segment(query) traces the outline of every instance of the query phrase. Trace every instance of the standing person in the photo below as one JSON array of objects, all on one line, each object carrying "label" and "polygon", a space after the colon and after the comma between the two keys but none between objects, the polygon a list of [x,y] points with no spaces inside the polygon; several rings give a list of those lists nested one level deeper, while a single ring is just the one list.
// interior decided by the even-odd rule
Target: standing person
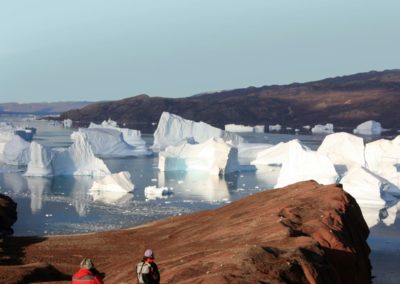
[{"label": "standing person", "polygon": [[154,254],[152,250],[151,249],[147,249],[144,253],[143,260],[139,263],[136,266],[136,268],[138,283],[143,284],[159,284],[160,282],[160,274],[157,266],[155,262],[154,261]]},{"label": "standing person", "polygon": [[103,284],[102,275],[95,267],[91,259],[89,258],[84,258],[81,262],[79,271],[74,274],[72,280],[72,284]]}]

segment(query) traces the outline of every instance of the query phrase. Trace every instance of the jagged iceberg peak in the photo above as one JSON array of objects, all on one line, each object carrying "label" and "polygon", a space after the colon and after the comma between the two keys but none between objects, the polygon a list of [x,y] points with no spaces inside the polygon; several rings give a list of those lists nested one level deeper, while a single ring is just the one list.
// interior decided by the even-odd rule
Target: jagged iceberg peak
[{"label": "jagged iceberg peak", "polygon": [[73,144],[67,149],[57,149],[54,156],[52,164],[53,168],[53,175],[79,175],[102,176],[110,174],[109,170],[103,161],[95,156],[92,150],[86,134],[80,131],[71,133],[71,139],[73,140]]},{"label": "jagged iceberg peak", "polygon": [[231,141],[232,145],[237,145],[244,141],[244,139],[238,135],[230,132],[227,132],[203,122],[196,122],[185,119],[177,115],[166,112],[163,112],[154,135],[154,140],[153,149],[159,149],[161,150],[168,146],[173,146],[185,139],[192,138],[198,143],[202,143],[213,137],[217,138],[221,138],[225,141]]},{"label": "jagged iceberg peak", "polygon": [[30,144],[30,160],[28,164],[27,170],[25,174],[27,176],[53,176],[52,161],[54,154],[50,148],[45,147],[35,141]]},{"label": "jagged iceberg peak", "polygon": [[238,150],[221,138],[212,138],[200,144],[193,144],[187,143],[176,146],[169,146],[163,151],[159,153],[159,167],[160,171],[203,171],[215,175],[225,174],[238,171],[239,167],[238,158]]}]

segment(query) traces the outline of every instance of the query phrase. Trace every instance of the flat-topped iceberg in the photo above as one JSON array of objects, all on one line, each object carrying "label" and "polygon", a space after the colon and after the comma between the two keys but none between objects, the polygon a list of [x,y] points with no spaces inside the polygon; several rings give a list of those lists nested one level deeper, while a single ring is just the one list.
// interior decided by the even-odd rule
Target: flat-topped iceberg
[{"label": "flat-topped iceberg", "polygon": [[381,123],[371,120],[368,121],[364,122],[357,126],[353,131],[354,134],[365,135],[380,135],[382,131]]},{"label": "flat-topped iceberg", "polygon": [[264,133],[265,128],[264,125],[249,126],[233,124],[226,124],[225,127],[225,131],[233,132],[258,133]]},{"label": "flat-topped iceberg", "polygon": [[348,133],[342,132],[331,134],[326,136],[321,144],[318,149],[318,153],[325,154],[333,163],[336,167],[339,172],[343,173],[354,165],[365,166],[364,148],[364,144],[363,139],[354,135]]},{"label": "flat-topped iceberg", "polygon": [[124,171],[117,173],[108,175],[101,179],[93,182],[93,184],[91,188],[90,187],[90,191],[99,191],[120,192],[126,192],[124,193],[132,192],[134,189],[134,184],[132,183],[130,174],[126,171]]},{"label": "flat-topped iceberg", "polygon": [[29,161],[26,174],[27,176],[76,175],[103,176],[111,173],[103,161],[95,156],[88,141],[88,138],[84,132],[72,132],[71,137],[73,144],[68,148],[58,148],[50,150],[36,143],[30,148],[31,152],[30,154],[33,158]]},{"label": "flat-topped iceberg", "polygon": [[141,133],[139,130],[135,130],[127,128],[120,128],[115,121],[114,121],[110,119],[108,121],[104,121],[100,124],[90,123],[89,128],[90,129],[104,129],[104,128],[108,129],[112,129],[121,132],[124,141],[135,148],[137,152],[141,151],[142,152],[146,155],[150,153],[151,155],[151,152],[147,149],[146,144],[146,143],[141,137]]},{"label": "flat-topped iceberg", "polygon": [[226,142],[221,138],[212,138],[200,144],[191,144],[187,143],[177,146],[169,146],[163,151],[159,153],[159,166],[160,171],[204,171],[214,175],[225,174],[238,171],[239,167],[238,158],[238,152],[236,148]]},{"label": "flat-topped iceberg", "polygon": [[163,112],[154,135],[154,140],[153,149],[159,149],[161,150],[168,146],[174,146],[188,139],[192,139],[197,143],[202,143],[211,138],[221,138],[225,141],[230,141],[231,144],[236,145],[244,141],[242,137],[230,132],[227,132],[203,122],[196,122],[184,119],[177,115],[171,114],[167,112]]},{"label": "flat-topped iceberg", "polygon": [[282,127],[281,125],[277,124],[275,125],[269,125],[268,128],[269,132],[277,132],[281,131]]},{"label": "flat-topped iceberg", "polygon": [[148,155],[149,151],[144,147],[139,147],[137,148],[125,142],[123,138],[123,134],[118,130],[110,128],[80,128],[79,131],[85,134],[88,138],[90,144],[95,155],[101,157],[118,157],[137,156]]},{"label": "flat-topped iceberg", "polygon": [[334,132],[334,128],[333,124],[329,123],[328,123],[324,125],[318,125],[320,124],[315,125],[311,130],[312,133],[315,134],[329,134]]}]

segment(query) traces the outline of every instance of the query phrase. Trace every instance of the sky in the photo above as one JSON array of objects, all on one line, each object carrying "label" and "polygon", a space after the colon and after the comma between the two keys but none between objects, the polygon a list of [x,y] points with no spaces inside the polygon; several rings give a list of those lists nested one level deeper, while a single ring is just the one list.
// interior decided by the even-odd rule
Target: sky
[{"label": "sky", "polygon": [[247,87],[310,81],[373,70],[400,69],[400,1],[396,0],[172,0],[122,0],[114,1],[92,0],[22,0],[18,1],[0,0],[0,102],[35,102],[116,100],[141,94],[165,97],[185,97],[200,93]]}]

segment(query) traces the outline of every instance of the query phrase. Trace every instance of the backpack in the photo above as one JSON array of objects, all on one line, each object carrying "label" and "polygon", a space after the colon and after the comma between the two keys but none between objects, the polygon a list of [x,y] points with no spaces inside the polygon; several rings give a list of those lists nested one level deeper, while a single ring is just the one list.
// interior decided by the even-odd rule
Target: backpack
[{"label": "backpack", "polygon": [[143,279],[143,274],[147,274],[150,273],[151,265],[149,263],[142,261],[143,262],[139,262],[136,266],[136,270],[137,274],[138,283],[143,284],[145,283]]}]

